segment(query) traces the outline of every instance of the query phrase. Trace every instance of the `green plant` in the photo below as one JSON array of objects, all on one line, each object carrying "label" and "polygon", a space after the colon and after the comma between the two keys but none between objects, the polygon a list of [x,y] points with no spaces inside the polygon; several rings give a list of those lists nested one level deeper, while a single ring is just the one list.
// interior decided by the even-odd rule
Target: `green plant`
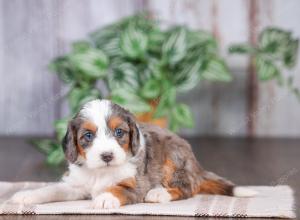
[{"label": "green plant", "polygon": [[127,18],[117,23],[101,29],[91,34],[91,40],[96,48],[107,54],[109,61],[109,70],[104,80],[107,84],[113,101],[124,106],[134,112],[146,112],[151,110],[149,104],[151,101],[156,100],[158,104],[155,115],[155,117],[168,117],[170,130],[176,130],[180,127],[193,127],[193,122],[192,115],[188,107],[182,103],[177,103],[176,98],[177,93],[188,91],[197,85],[201,78],[211,80],[229,81],[231,77],[224,62],[218,54],[217,43],[213,36],[203,31],[193,31],[183,26],[173,27],[164,31],[160,29],[157,22],[147,18],[144,14]]},{"label": "green plant", "polygon": [[253,58],[253,62],[255,66],[258,77],[260,81],[277,80],[279,86],[286,86],[298,99],[300,102],[300,94],[299,89],[293,85],[293,76],[285,77],[283,72],[285,69],[289,69],[293,68],[296,64],[298,52],[299,39],[293,38],[291,32],[287,31],[277,28],[269,27],[264,29],[259,36],[257,46],[251,45],[247,43],[243,44],[237,44],[233,45],[229,48],[229,52],[234,53],[251,55]]},{"label": "green plant", "polygon": [[[204,31],[191,30],[184,26],[178,26],[165,30],[160,29],[158,22],[148,18],[146,14],[139,14],[125,19],[100,29],[90,34],[87,40],[75,42],[70,53],[57,58],[50,64],[50,69],[57,74],[62,81],[71,87],[67,97],[72,116],[84,102],[97,98],[108,98],[136,113],[147,112],[151,111],[150,103],[154,101],[157,105],[154,117],[168,117],[169,128],[175,131],[181,127],[193,127],[192,113],[187,105],[176,100],[177,94],[187,92],[196,86],[200,80],[219,81],[229,82],[232,78],[224,61],[220,56],[218,52],[217,42],[212,35]],[[47,161],[51,164],[59,164],[64,159],[57,154],[62,154],[59,146],[67,125],[67,118],[55,122],[56,134],[56,140],[35,141],[35,145],[43,152],[48,155]],[[103,87],[97,87],[100,80]]]},{"label": "green plant", "polygon": [[[182,127],[193,127],[193,117],[189,107],[185,103],[180,103],[175,99],[179,93],[185,93],[195,87],[201,80],[229,82],[232,78],[225,62],[219,54],[217,42],[215,38],[207,32],[199,30],[192,30],[184,26],[176,26],[165,30],[161,29],[158,22],[148,18],[146,14],[138,14],[100,29],[90,34],[88,39],[73,43],[71,52],[55,59],[50,65],[50,69],[58,75],[60,79],[70,87],[67,98],[72,116],[77,112],[81,105],[90,100],[97,98],[108,98],[135,113],[140,113],[152,111],[150,103],[157,103],[154,115],[155,118],[164,117],[168,119],[169,128],[174,131]],[[275,63],[280,62],[286,66],[291,67],[295,65],[295,56],[299,41],[291,39],[291,35],[283,31],[275,29],[281,37],[274,37],[271,29],[262,33],[258,47],[254,47],[248,44],[233,45],[230,52],[252,54],[255,58],[260,80],[278,79],[283,77]],[[48,140],[34,141],[34,143],[43,153],[47,154],[47,162],[52,165],[61,164],[64,158],[60,143],[66,131],[68,118],[64,118],[55,122],[56,140]],[[299,93],[297,89],[293,89],[294,93]],[[275,43],[266,43],[270,41]]]}]

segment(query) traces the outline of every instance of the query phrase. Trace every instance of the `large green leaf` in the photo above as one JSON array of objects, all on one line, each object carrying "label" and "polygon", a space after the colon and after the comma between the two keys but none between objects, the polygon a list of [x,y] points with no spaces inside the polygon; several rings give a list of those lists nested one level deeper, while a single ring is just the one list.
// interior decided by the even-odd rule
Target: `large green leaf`
[{"label": "large green leaf", "polygon": [[219,81],[228,82],[232,80],[232,77],[224,61],[218,58],[210,58],[212,59],[207,59],[203,64],[201,68],[202,69],[201,73],[201,77],[204,79],[211,81]]},{"label": "large green leaf", "polygon": [[164,89],[164,91],[160,98],[158,99],[159,101],[159,103],[154,114],[154,118],[159,118],[168,115],[170,110],[175,105],[176,101],[176,88],[170,85],[166,84],[167,85]]},{"label": "large green leaf", "polygon": [[279,70],[274,63],[271,62],[271,61],[260,56],[257,56],[255,60],[255,61],[257,72],[259,79],[264,81],[269,80],[274,78],[279,74]]},{"label": "large green leaf", "polygon": [[48,154],[54,150],[55,146],[55,141],[50,139],[44,139],[40,140],[32,140],[31,143],[35,146],[36,146],[38,150],[45,154]]},{"label": "large green leaf", "polygon": [[138,75],[139,87],[141,88],[145,86],[145,82],[148,82],[149,80],[156,79],[154,74],[156,74],[152,71],[155,71],[155,68],[152,67],[148,64],[141,64],[137,66],[138,68]]},{"label": "large green leaf", "polygon": [[260,34],[259,39],[259,47],[261,51],[265,53],[269,53],[272,56],[279,58],[281,58],[286,50],[287,46],[288,46],[291,35],[291,33],[277,28],[267,28]]},{"label": "large green leaf", "polygon": [[66,133],[68,124],[69,118],[65,118],[63,119],[62,119],[55,121],[55,125],[54,123],[57,138],[60,143],[63,139]]},{"label": "large green leaf", "polygon": [[118,26],[118,25],[113,24],[115,25],[112,25],[106,26],[102,28],[91,33],[89,36],[91,40],[95,45],[98,48],[102,49],[103,46],[111,39],[116,37],[117,36],[118,36],[120,29]]},{"label": "large green leaf", "polygon": [[134,59],[141,58],[145,56],[147,50],[148,42],[148,38],[146,34],[132,26],[130,26],[122,33],[120,43],[120,47],[122,50],[124,55],[127,57]]},{"label": "large green leaf", "polygon": [[168,118],[168,123],[169,121],[168,125],[169,129],[173,132],[177,132],[180,128],[180,123],[173,118],[171,114]]},{"label": "large green leaf", "polygon": [[79,70],[85,77],[96,78],[100,78],[105,76],[108,65],[108,60],[107,56],[100,50],[91,48],[80,52],[76,52],[69,55],[70,60],[77,70]]},{"label": "large green leaf", "polygon": [[146,82],[145,83],[140,92],[141,96],[147,99],[153,99],[158,97],[161,91],[161,87],[160,82],[154,79],[151,79]]},{"label": "large green leaf", "polygon": [[144,66],[142,73],[140,77],[141,83],[142,84],[148,80],[152,78],[154,78],[158,80],[161,80],[165,75],[165,73],[163,73],[162,66],[160,60],[157,60],[159,59],[149,57],[147,60],[148,63],[145,65]]},{"label": "large green leaf", "polygon": [[48,156],[47,158],[47,162],[49,165],[56,166],[60,164],[64,161],[65,157],[64,153],[62,149],[58,143],[56,149],[51,152]]},{"label": "large green leaf", "polygon": [[176,71],[173,76],[174,76],[174,80],[177,87],[177,90],[180,92],[184,92],[190,90],[196,86],[199,83],[200,79],[200,71],[201,63],[200,61],[196,61],[192,63],[188,63],[184,65],[182,70]]},{"label": "large green leaf", "polygon": [[149,35],[148,33],[149,38],[149,42],[148,46],[150,51],[159,55],[161,54],[162,49],[161,45],[162,45],[165,39],[166,35],[167,34],[159,29],[156,29],[149,31]]},{"label": "large green leaf", "polygon": [[216,54],[218,50],[217,40],[215,39],[213,35],[205,31],[195,31],[189,30],[187,33],[187,43],[189,51],[189,52],[195,50],[202,50],[200,51],[205,54],[202,55],[212,54]]},{"label": "large green leaf", "polygon": [[118,37],[113,37],[115,38],[111,38],[106,44],[102,45],[102,48],[101,48],[105,53],[106,54],[110,57],[121,57],[123,55],[122,51],[120,47],[120,38]]},{"label": "large green leaf", "polygon": [[184,126],[187,127],[193,127],[194,125],[193,117],[191,112],[188,106],[184,104],[179,104],[175,106],[172,111],[173,116],[173,120],[176,120],[179,124]]},{"label": "large green leaf", "polygon": [[177,104],[173,106],[173,107],[169,109],[170,113],[168,115],[169,123],[169,127],[173,132],[177,132],[180,127],[188,127],[190,128],[194,126],[194,120],[191,112],[188,106],[184,104],[180,103],[182,104]]},{"label": "large green leaf", "polygon": [[74,83],[72,82],[76,81],[76,72],[74,69],[74,67],[68,58],[69,57],[63,56],[62,57],[58,57],[52,61],[49,65],[49,69],[54,72],[57,73],[58,77],[65,83]]},{"label": "large green leaf", "polygon": [[295,66],[296,64],[298,55],[299,41],[300,40],[296,39],[294,40],[290,40],[288,45],[283,55],[283,62],[286,67],[291,68]]},{"label": "large green leaf", "polygon": [[68,95],[68,100],[71,111],[71,112],[75,113],[80,107],[79,104],[81,100],[82,100],[86,93],[87,92],[80,87],[76,87],[71,89]]},{"label": "large green leaf", "polygon": [[128,62],[124,62],[120,61],[122,62],[116,62],[112,67],[112,71],[109,72],[108,77],[108,83],[111,90],[117,89],[118,88],[122,88],[126,90],[130,90],[137,91],[139,87],[138,73],[137,68],[130,63]]},{"label": "large green leaf", "polygon": [[186,29],[182,27],[178,27],[171,30],[169,35],[167,39],[164,42],[162,46],[162,54],[163,58],[166,62],[172,66],[181,61],[185,56],[187,52],[187,36]]},{"label": "large green leaf", "polygon": [[118,104],[131,111],[135,113],[148,112],[152,109],[151,108],[149,104],[136,94],[130,91],[125,90],[121,88],[115,90],[113,90],[111,94],[111,99],[114,103]]},{"label": "large green leaf", "polygon": [[90,34],[91,41],[94,43],[97,48],[101,50],[107,55],[110,57],[119,57],[123,54],[122,53],[120,46],[120,36],[121,30],[119,26],[119,25],[114,24],[116,25],[110,25],[100,29]]}]

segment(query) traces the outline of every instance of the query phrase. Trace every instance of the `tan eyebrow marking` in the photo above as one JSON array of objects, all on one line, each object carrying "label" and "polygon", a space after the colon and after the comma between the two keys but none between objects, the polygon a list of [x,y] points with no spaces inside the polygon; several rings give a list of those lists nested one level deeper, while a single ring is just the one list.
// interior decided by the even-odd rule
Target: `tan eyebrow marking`
[{"label": "tan eyebrow marking", "polygon": [[[94,135],[97,131],[97,126],[93,123],[89,121],[86,121],[82,123],[81,128],[88,130],[94,133]],[[84,148],[79,144],[77,144],[77,147],[76,145],[78,153],[85,158],[86,158],[86,156]]]},{"label": "tan eyebrow marking", "polygon": [[83,121],[82,128],[84,128],[85,129],[93,132],[96,133],[97,129],[97,127],[94,123],[89,121],[85,121],[84,123]]},{"label": "tan eyebrow marking", "polygon": [[[129,132],[127,124],[123,119],[118,116],[113,116],[109,118],[108,123],[108,127],[113,131],[117,128],[119,127],[124,130],[124,131]],[[121,141],[119,138],[118,142],[123,148],[127,153],[129,150],[129,137],[127,134],[126,136],[121,139]]]},{"label": "tan eyebrow marking", "polygon": [[120,125],[124,122],[124,120],[117,116],[114,116],[110,118],[108,122],[108,125],[111,130],[114,130]]}]

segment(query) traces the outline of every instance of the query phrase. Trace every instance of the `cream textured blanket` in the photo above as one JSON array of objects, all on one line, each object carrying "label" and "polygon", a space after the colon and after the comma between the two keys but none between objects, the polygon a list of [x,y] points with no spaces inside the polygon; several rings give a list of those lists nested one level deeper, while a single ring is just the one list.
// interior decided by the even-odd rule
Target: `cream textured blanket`
[{"label": "cream textured blanket", "polygon": [[250,198],[241,198],[225,196],[209,195],[199,195],[190,199],[161,204],[153,204],[145,203],[125,206],[117,209],[109,209],[111,210],[99,209],[95,210],[90,208],[90,201],[59,202],[37,205],[24,206],[9,203],[9,198],[17,191],[25,189],[31,189],[47,185],[48,183],[24,182],[15,183],[5,182],[0,182],[0,214],[118,214],[141,215],[159,215],[190,216],[247,217],[268,217],[291,218],[295,218],[295,214],[293,210],[294,201],[293,196],[293,192],[289,186],[277,186],[273,187],[265,186],[254,186],[250,187],[258,192],[257,196]]}]

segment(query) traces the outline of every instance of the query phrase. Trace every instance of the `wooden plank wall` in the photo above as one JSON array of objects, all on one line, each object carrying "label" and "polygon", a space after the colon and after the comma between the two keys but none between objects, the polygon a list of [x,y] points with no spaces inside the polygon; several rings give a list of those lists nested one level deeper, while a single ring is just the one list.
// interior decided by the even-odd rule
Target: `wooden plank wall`
[{"label": "wooden plank wall", "polygon": [[[300,37],[300,2],[296,0],[183,0],[67,0],[55,0],[51,1],[43,0],[0,0],[0,72],[1,76],[0,87],[0,135],[53,135],[53,121],[67,114],[68,110],[63,97],[67,90],[59,81],[54,74],[48,72],[47,65],[50,59],[69,50],[69,46],[72,41],[86,37],[87,33],[99,27],[141,10],[148,10],[156,17],[164,21],[166,25],[175,24],[185,24],[193,28],[199,28],[211,31],[220,40],[220,50],[227,60],[234,75],[235,80],[229,84],[211,83],[203,82],[198,88],[186,95],[181,95],[180,99],[190,105],[195,115],[196,127],[192,129],[183,129],[182,133],[189,135],[235,136],[270,136],[299,137],[300,133],[300,103],[285,90],[277,87],[275,83],[258,83],[248,58],[240,56],[229,56],[226,49],[230,43],[250,41],[255,43],[258,33],[265,27],[269,25],[277,25],[293,31],[296,36]],[[299,63],[296,69],[286,74],[294,74],[300,88]]]}]

